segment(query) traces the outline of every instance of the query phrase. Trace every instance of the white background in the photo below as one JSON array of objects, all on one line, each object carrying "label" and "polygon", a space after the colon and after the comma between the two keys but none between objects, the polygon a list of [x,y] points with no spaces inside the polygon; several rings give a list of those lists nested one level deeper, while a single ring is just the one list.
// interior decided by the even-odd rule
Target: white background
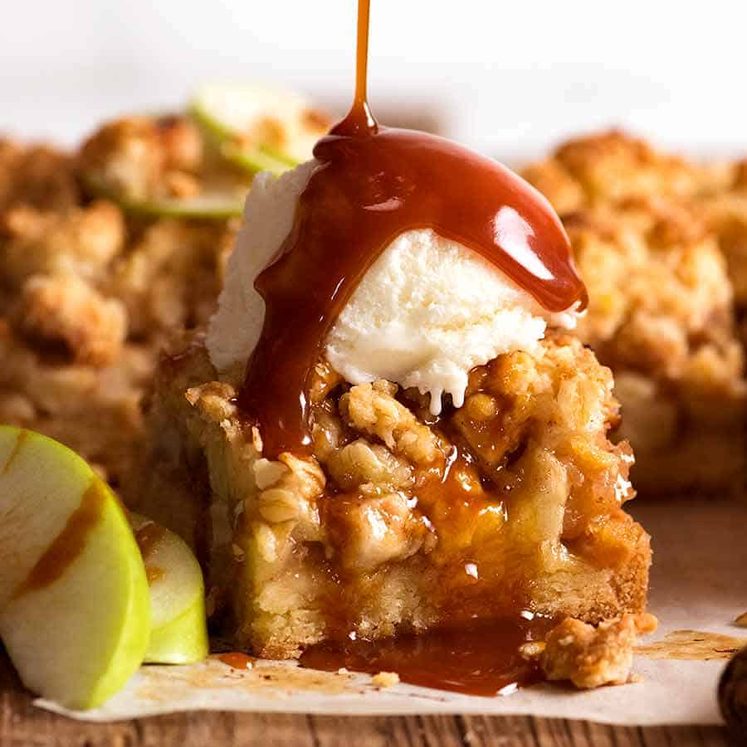
[{"label": "white background", "polygon": [[[536,153],[567,133],[615,124],[628,126],[661,142],[697,151],[747,151],[747,6],[742,2],[711,0],[707,2],[540,0],[373,0],[370,94],[375,111],[403,108],[438,118],[445,132],[507,159]],[[70,143],[103,118],[124,112],[179,106],[198,82],[228,79],[276,80],[308,92],[334,108],[343,108],[352,88],[355,0],[0,0],[0,130],[27,137],[42,136]]]}]

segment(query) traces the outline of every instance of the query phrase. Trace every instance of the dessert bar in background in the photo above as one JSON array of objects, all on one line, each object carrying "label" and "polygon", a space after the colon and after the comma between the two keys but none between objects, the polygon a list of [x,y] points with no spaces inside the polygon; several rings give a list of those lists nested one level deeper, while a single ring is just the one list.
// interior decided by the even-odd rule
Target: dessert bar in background
[{"label": "dessert bar in background", "polygon": [[631,442],[637,458],[631,477],[639,493],[677,496],[685,492],[738,493],[744,484],[745,449],[744,434],[745,406],[744,356],[740,325],[744,315],[747,268],[747,186],[744,163],[704,164],[659,152],[643,141],[615,131],[571,140],[557,148],[548,160],[525,167],[522,174],[551,200],[569,232],[578,268],[588,287],[590,303],[587,315],[578,325],[577,334],[613,372],[623,417],[620,435]]}]

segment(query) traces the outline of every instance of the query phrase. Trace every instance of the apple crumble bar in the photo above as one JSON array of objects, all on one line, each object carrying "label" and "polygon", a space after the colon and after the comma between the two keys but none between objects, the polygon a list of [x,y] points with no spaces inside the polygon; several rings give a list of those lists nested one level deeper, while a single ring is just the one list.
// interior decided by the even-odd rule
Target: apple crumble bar
[{"label": "apple crumble bar", "polygon": [[739,250],[738,230],[727,218],[736,171],[734,164],[705,166],[657,152],[644,142],[613,132],[571,141],[559,147],[551,159],[528,167],[524,173],[558,208],[572,241],[577,264],[590,292],[588,315],[579,323],[578,334],[614,372],[616,393],[622,404],[622,436],[631,442],[637,454],[633,480],[642,493],[674,494],[691,489],[710,492],[738,490],[744,471],[744,438],[745,390],[743,353],[735,320],[735,303],[739,303],[739,275],[732,265]]},{"label": "apple crumble bar", "polygon": [[201,153],[197,128],[184,117],[123,119],[106,125],[72,154],[44,146],[23,146],[8,140],[0,141],[0,348],[4,364],[0,370],[0,421],[42,431],[81,452],[114,483],[119,483],[131,466],[142,439],[141,395],[151,376],[157,350],[171,330],[203,324],[212,312],[220,286],[223,258],[231,244],[234,228],[232,221],[132,216],[114,201],[97,197],[88,186],[94,175],[105,175],[112,183],[111,197],[143,191],[183,189],[190,178],[193,190],[199,187]]},{"label": "apple crumble bar", "polygon": [[262,457],[262,433],[244,423],[236,403],[237,381],[220,380],[199,337],[163,358],[158,370],[150,415],[153,452],[140,489],[144,511],[179,530],[204,555],[213,605],[222,610],[237,643],[263,656],[291,657],[320,640],[340,640],[352,632],[368,639],[514,613],[518,607],[550,615],[569,615],[590,622],[644,609],[650,553],[647,534],[620,508],[634,493],[626,476],[633,457],[626,443],[612,445],[606,433],[619,419],[610,374],[575,338],[552,334],[535,353],[511,352],[471,371],[464,407],[431,416],[426,397],[383,380],[351,387],[322,359],[316,364],[311,383],[313,456],[283,453],[274,461]]}]

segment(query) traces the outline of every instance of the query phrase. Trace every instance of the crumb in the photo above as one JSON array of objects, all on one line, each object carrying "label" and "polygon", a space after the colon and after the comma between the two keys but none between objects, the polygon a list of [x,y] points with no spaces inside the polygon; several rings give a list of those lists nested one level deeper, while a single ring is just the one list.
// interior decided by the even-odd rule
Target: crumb
[{"label": "crumb", "polygon": [[398,674],[394,672],[381,671],[372,677],[372,682],[376,687],[387,688],[392,687],[400,682],[400,678]]},{"label": "crumb", "polygon": [[349,670],[345,667],[342,667],[337,670],[337,674],[343,675],[348,674],[349,674]]},{"label": "crumb", "polygon": [[548,680],[570,680],[578,689],[590,689],[606,685],[616,685],[641,680],[631,677],[634,644],[638,635],[652,633],[659,623],[653,615],[645,613],[636,615],[626,614],[620,618],[602,622],[596,627],[572,618],[567,618],[550,631],[544,643],[533,642],[522,646],[521,651],[525,658],[538,661]]}]

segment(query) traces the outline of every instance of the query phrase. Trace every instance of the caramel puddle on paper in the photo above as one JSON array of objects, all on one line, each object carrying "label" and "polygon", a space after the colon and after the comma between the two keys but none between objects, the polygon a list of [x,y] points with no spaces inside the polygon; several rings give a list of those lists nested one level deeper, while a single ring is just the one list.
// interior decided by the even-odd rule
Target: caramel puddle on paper
[{"label": "caramel puddle on paper", "polygon": [[218,655],[212,655],[200,665],[187,667],[147,666],[140,670],[145,680],[138,688],[138,697],[157,702],[162,702],[174,699],[182,692],[190,689],[221,690],[225,689],[240,690],[248,694],[276,695],[280,697],[287,695],[288,691],[331,695],[367,690],[351,673],[325,672],[301,668],[293,663],[285,662],[257,661],[249,668],[236,669],[221,661]]},{"label": "caramel puddle on paper", "polygon": [[699,660],[704,661],[718,659],[728,659],[741,648],[747,645],[747,638],[739,638],[727,635],[693,630],[676,630],[666,635],[664,639],[655,643],[637,646],[634,652],[638,655],[653,659]]}]

